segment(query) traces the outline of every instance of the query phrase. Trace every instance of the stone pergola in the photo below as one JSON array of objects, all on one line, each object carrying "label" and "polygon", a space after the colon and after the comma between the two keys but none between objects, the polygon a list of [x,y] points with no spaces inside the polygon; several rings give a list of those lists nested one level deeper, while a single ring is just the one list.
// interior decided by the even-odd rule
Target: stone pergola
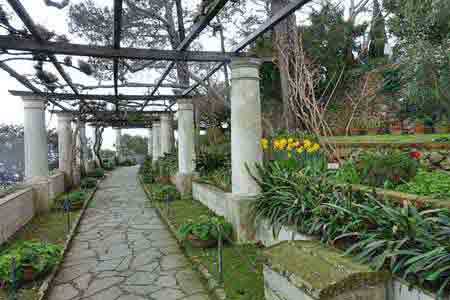
[{"label": "stone pergola", "polygon": [[[50,93],[42,91],[2,61],[0,67],[26,87],[30,91],[10,91],[12,95],[23,97],[25,113],[25,177],[29,182],[38,183],[48,175],[47,148],[45,121],[46,103],[51,103],[57,108],[59,145],[60,160],[59,167],[65,173],[66,183],[70,185],[74,183],[72,164],[72,144],[79,143],[82,150],[81,159],[85,159],[87,150],[86,144],[85,125],[109,127],[116,128],[116,146],[120,147],[121,128],[149,128],[149,151],[154,161],[173,148],[172,108],[177,104],[178,110],[178,150],[179,178],[190,178],[194,171],[195,148],[194,99],[190,94],[201,84],[197,82],[174,95],[159,95],[158,91],[177,62],[210,62],[214,63],[208,73],[202,78],[203,82],[229,63],[231,68],[231,132],[232,162],[232,194],[238,198],[258,194],[258,187],[247,171],[246,166],[250,167],[263,159],[259,143],[262,135],[259,78],[260,59],[248,55],[243,50],[261,36],[311,0],[293,0],[256,30],[228,52],[188,51],[191,44],[230,0],[212,0],[205,14],[200,16],[189,32],[175,50],[121,48],[122,0],[114,0],[114,22],[113,43],[112,47],[75,44],[64,42],[49,42],[44,39],[41,32],[19,0],[7,0],[11,7],[24,24],[29,33],[27,38],[6,35],[0,36],[0,48],[8,50],[29,51],[47,56],[73,93]],[[113,95],[87,94],[80,92],[55,56],[62,54],[111,59],[113,66]],[[168,61],[167,66],[153,85],[153,89],[147,95],[123,95],[118,93],[118,65],[120,59],[155,60]],[[74,142],[71,123],[76,120],[79,125],[79,139]],[[99,109],[109,103],[114,104],[115,110]]]}]

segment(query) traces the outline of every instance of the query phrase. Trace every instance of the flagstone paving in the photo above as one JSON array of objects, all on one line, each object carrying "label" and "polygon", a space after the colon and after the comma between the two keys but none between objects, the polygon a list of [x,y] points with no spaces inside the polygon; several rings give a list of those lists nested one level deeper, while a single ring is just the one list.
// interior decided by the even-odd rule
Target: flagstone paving
[{"label": "flagstone paving", "polygon": [[199,277],[180,250],[176,242],[151,206],[137,180],[137,167],[119,168],[102,183],[84,217],[70,249],[54,282],[48,300],[142,300],[146,299],[159,300],[206,300],[210,299]]}]

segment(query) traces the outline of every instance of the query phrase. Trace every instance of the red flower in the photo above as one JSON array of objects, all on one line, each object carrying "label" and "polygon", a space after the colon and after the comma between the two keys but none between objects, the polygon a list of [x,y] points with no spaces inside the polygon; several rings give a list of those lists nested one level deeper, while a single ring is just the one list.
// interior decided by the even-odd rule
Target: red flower
[{"label": "red flower", "polygon": [[410,157],[414,159],[421,159],[419,158],[423,155],[418,151],[414,151],[410,152]]},{"label": "red flower", "polygon": [[417,148],[418,146],[418,144],[410,144],[410,147],[413,148]]}]

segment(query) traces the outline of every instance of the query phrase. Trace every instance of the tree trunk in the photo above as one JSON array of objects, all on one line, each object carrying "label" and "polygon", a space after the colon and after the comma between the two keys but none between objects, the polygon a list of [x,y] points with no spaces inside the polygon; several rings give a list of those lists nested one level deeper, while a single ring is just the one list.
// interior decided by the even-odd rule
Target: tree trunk
[{"label": "tree trunk", "polygon": [[[288,53],[297,38],[297,30],[295,13],[274,27],[274,49],[276,53],[278,65],[280,72],[283,109],[283,120],[285,120],[285,128],[288,129],[294,125],[294,118],[289,107],[289,93],[288,70],[284,62],[285,61],[282,57],[282,53]],[[273,15],[291,2],[288,0],[271,0],[271,14]]]}]

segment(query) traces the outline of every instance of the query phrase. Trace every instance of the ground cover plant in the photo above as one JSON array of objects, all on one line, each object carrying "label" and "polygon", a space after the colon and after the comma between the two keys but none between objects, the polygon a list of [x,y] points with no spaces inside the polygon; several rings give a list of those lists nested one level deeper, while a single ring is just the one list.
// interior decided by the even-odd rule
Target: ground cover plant
[{"label": "ground cover plant", "polygon": [[450,173],[448,172],[436,170],[430,171],[424,169],[420,169],[415,177],[410,181],[400,185],[396,187],[397,191],[413,194],[424,196],[428,196],[439,199],[450,199]]},{"label": "ground cover plant", "polygon": [[[14,259],[15,260],[16,266],[16,278],[20,285],[29,280],[32,280],[47,273],[57,264],[61,257],[62,247],[58,245],[37,241],[23,241],[8,249],[0,253],[0,284],[8,288],[12,283],[12,270],[11,266]],[[30,269],[32,273],[30,278],[26,278],[31,275],[26,273]]]},{"label": "ground cover plant", "polygon": [[219,236],[218,225],[223,229],[222,233],[231,239],[232,230],[232,226],[228,221],[227,223],[223,217],[211,217],[206,215],[202,215],[195,219],[191,219],[187,221],[180,227],[179,232],[182,238],[187,240],[191,235],[199,239],[204,241],[211,240],[217,240]]},{"label": "ground cover plant", "polygon": [[97,168],[87,174],[88,177],[99,178],[103,178],[105,175],[105,173],[103,169],[101,168]]},{"label": "ground cover plant", "polygon": [[374,269],[387,268],[394,274],[407,280],[411,283],[436,291],[441,298],[450,289],[450,242],[448,238],[450,231],[450,211],[446,209],[434,209],[426,206],[416,207],[406,202],[404,206],[388,201],[380,201],[368,193],[353,192],[336,184],[330,178],[333,174],[320,171],[312,165],[296,168],[288,168],[277,160],[265,161],[263,165],[257,165],[255,178],[263,191],[256,198],[253,208],[253,212],[256,221],[268,221],[273,226],[275,233],[284,225],[294,226],[299,232],[319,237],[323,243],[344,249],[359,261],[370,264]]}]

